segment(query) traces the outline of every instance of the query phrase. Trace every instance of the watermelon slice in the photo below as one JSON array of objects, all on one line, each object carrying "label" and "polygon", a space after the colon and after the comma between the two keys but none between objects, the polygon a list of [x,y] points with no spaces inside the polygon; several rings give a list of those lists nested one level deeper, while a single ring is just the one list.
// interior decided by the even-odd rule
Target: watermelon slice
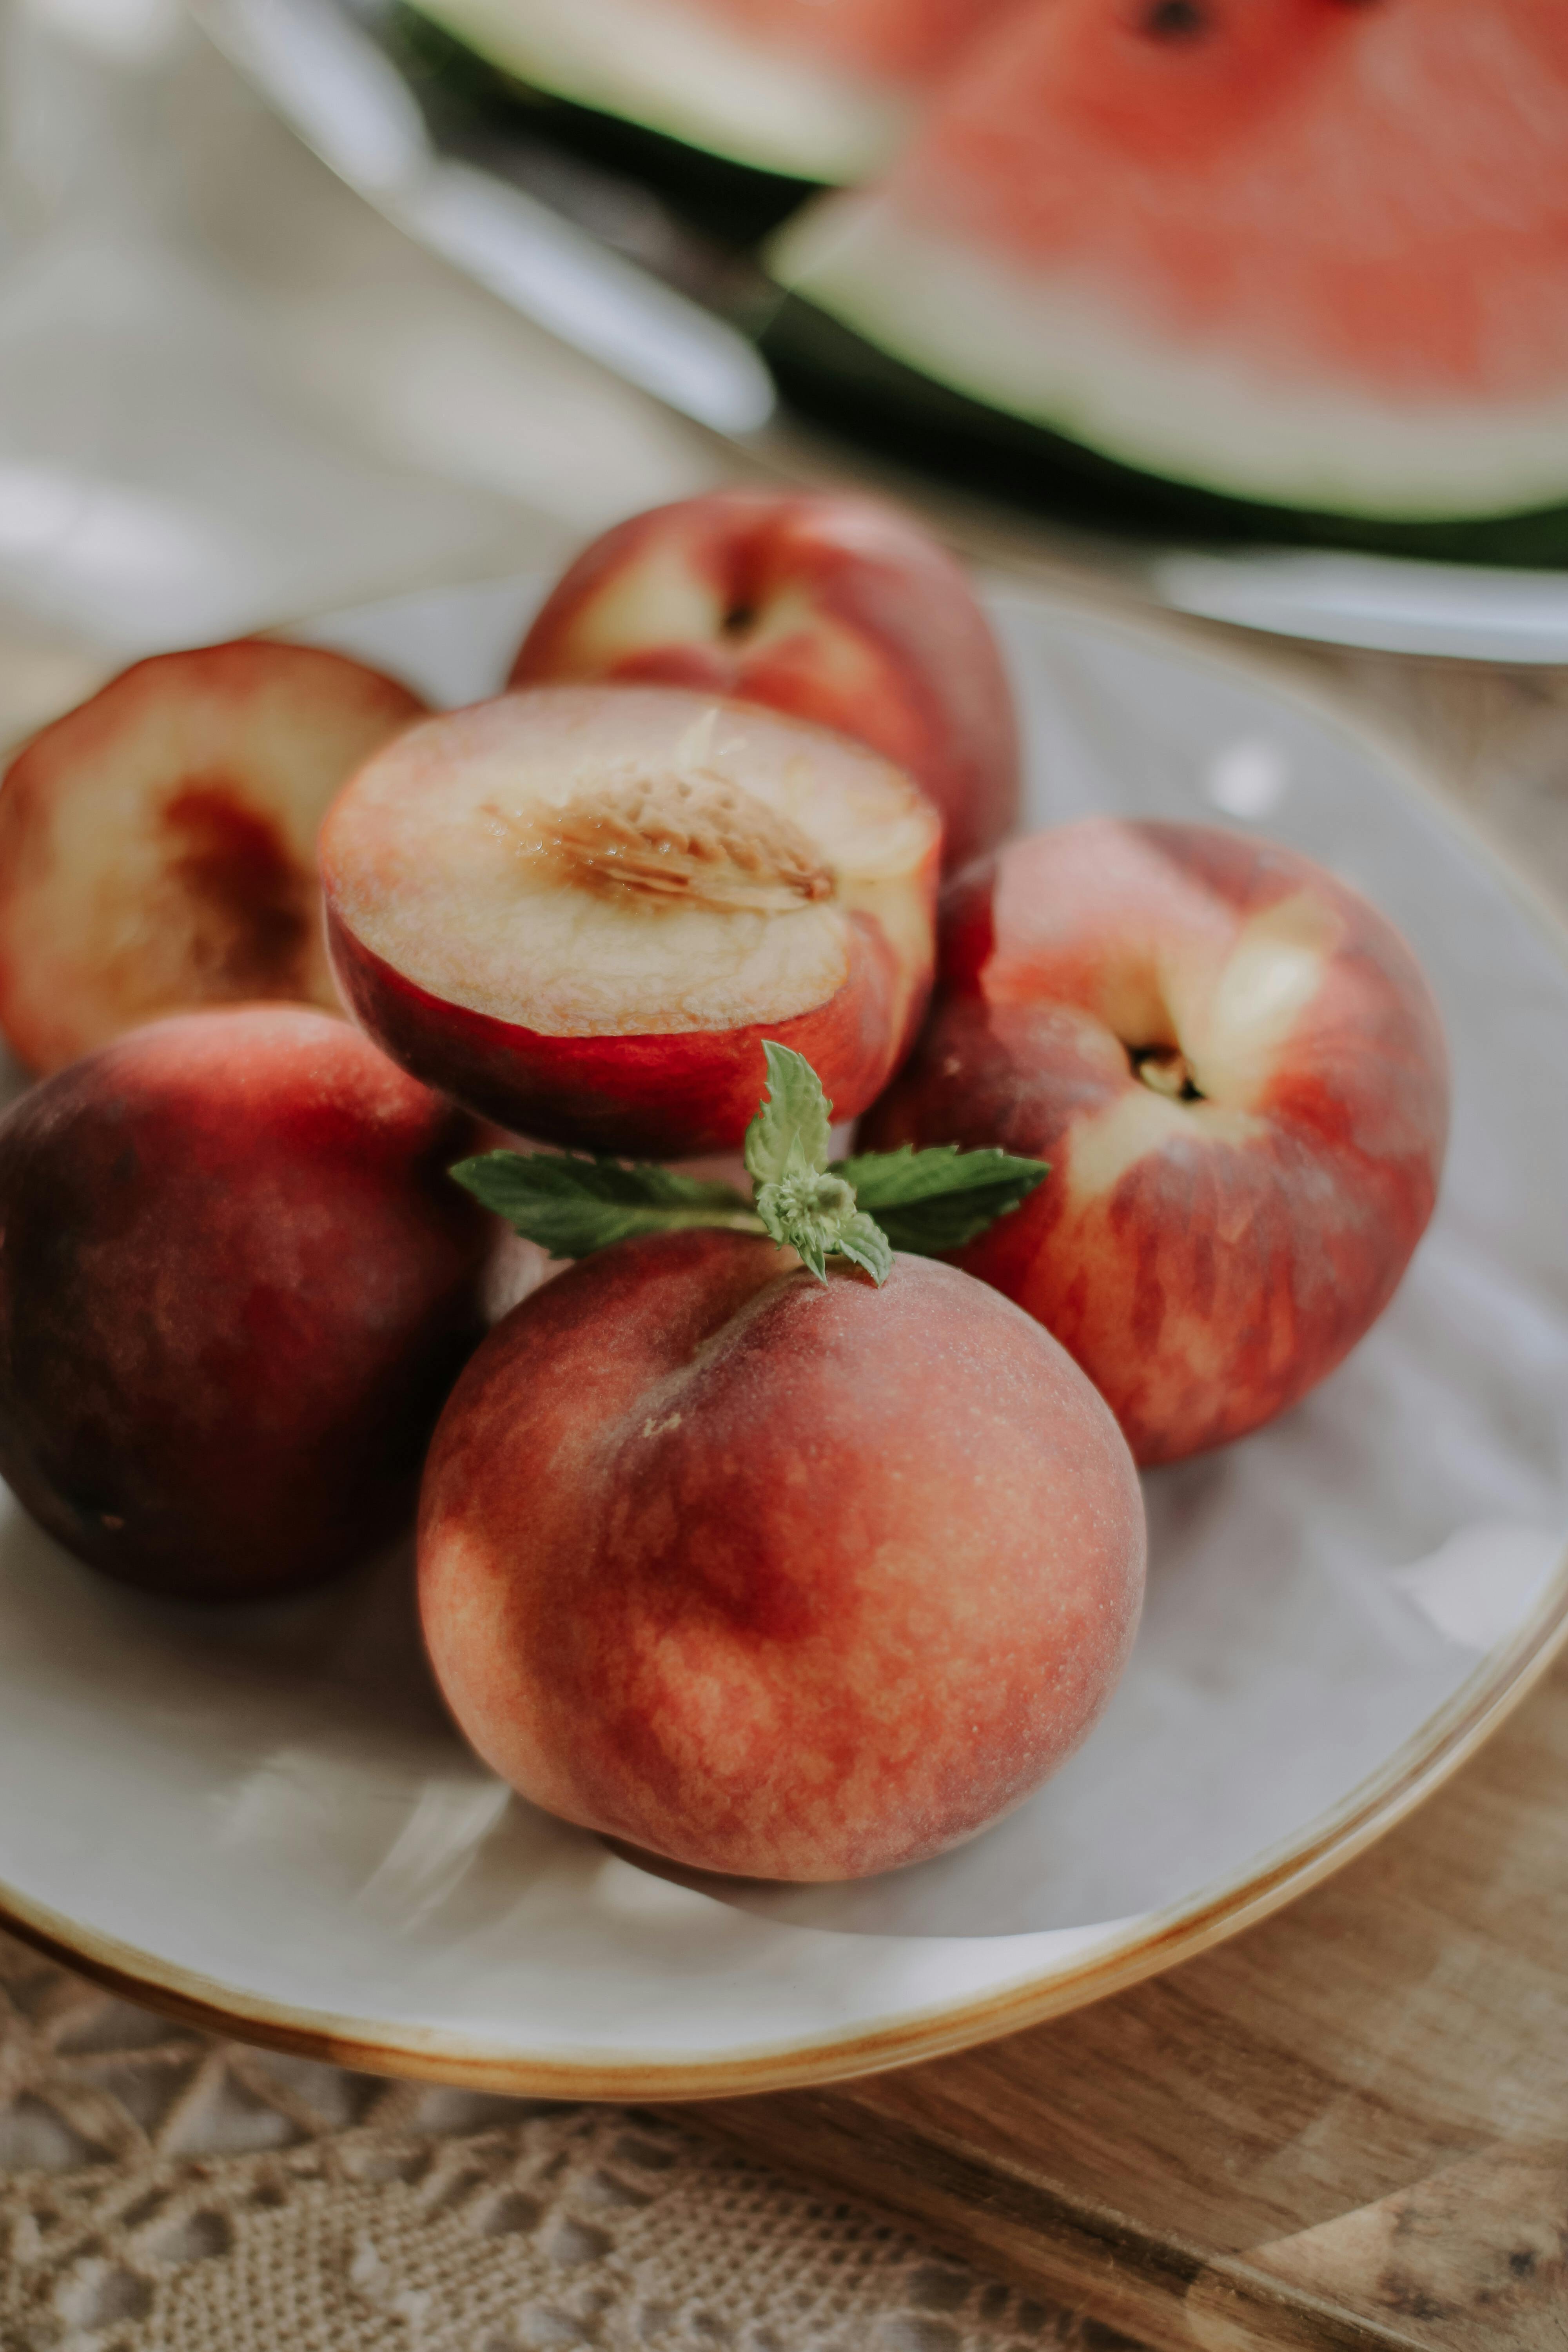
[{"label": "watermelon slice", "polygon": [[832,184],[859,179],[889,159],[905,136],[915,107],[979,27],[1016,0],[416,0],[421,13],[529,89],[643,127],[685,145],[771,174],[805,183]]},{"label": "watermelon slice", "polygon": [[1068,477],[1160,520],[1513,561],[1568,559],[1568,0],[1034,0],[980,43],[910,148],[875,191],[821,201],[784,229],[770,260],[792,295],[767,340],[795,396],[879,411],[884,435],[1043,497]]}]

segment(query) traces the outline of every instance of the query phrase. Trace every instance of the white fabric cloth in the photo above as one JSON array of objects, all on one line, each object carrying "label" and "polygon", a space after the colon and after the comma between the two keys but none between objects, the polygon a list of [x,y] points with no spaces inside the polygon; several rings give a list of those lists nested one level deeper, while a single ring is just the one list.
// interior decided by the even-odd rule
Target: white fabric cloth
[{"label": "white fabric cloth", "polygon": [[625,511],[700,487],[717,473],[713,445],[563,348],[386,226],[313,160],[163,0],[0,0],[0,597],[61,632],[120,654],[216,637],[408,587],[546,562]]}]

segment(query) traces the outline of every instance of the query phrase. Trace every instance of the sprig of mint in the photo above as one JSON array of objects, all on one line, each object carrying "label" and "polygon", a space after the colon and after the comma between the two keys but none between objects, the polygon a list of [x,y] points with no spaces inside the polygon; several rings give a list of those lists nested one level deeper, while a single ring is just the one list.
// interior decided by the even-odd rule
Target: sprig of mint
[{"label": "sprig of mint", "polygon": [[828,1256],[839,1255],[863,1268],[879,1286],[890,1272],[894,1249],[929,1256],[961,1246],[1021,1203],[1049,1171],[1046,1163],[990,1150],[965,1152],[951,1147],[866,1153],[833,1163],[827,1159],[831,1106],[811,1065],[792,1048],[766,1042],[767,1092],[745,1135],[744,1162],[753,1188],[752,1202],[730,1184],[694,1179],[660,1165],[566,1153],[496,1151],[460,1161],[449,1172],[478,1199],[553,1256],[577,1258],[637,1235],[697,1226],[766,1234],[795,1252],[825,1282]]},{"label": "sprig of mint", "polygon": [[811,1065],[795,1050],[766,1041],[767,1094],[747,1129],[742,1150],[746,1168],[752,1181],[755,1209],[763,1227],[778,1244],[793,1246],[814,1275],[826,1281],[826,1256],[837,1252],[866,1269],[879,1286],[891,1270],[892,1247],[878,1225],[858,1208],[855,1189],[827,1163],[831,1106]]}]

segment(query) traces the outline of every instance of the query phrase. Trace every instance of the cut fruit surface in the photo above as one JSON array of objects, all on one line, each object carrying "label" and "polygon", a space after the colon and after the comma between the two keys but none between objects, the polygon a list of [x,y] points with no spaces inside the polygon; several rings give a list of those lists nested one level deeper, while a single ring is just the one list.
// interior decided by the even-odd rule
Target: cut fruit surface
[{"label": "cut fruit surface", "polygon": [[0,792],[0,1024],[16,1054],[33,1069],[47,1073],[132,1026],[181,1008],[257,999],[292,999],[339,1009],[323,945],[314,842],[321,814],[353,767],[427,708],[398,682],[336,653],[263,641],[239,642],[143,659],[28,742],[12,761]]},{"label": "cut fruit surface", "polygon": [[1011,0],[418,0],[419,11],[501,69],[539,89],[766,172],[827,184],[858,178],[889,158],[908,129],[914,100],[933,83],[980,26]]},{"label": "cut fruit surface", "polygon": [[1013,4],[1013,0],[686,0],[691,13],[779,55],[793,55],[829,62],[880,83],[928,89],[989,22]]},{"label": "cut fruit surface", "polygon": [[762,1092],[764,1034],[808,1053],[843,1118],[865,1107],[897,1065],[929,988],[939,818],[902,772],[835,734],[678,688],[590,687],[531,689],[426,722],[363,767],[331,811],[320,845],[334,960],[345,994],[364,1024],[405,1066],[506,1125],[559,1141],[675,1154],[724,1149],[738,1141]]},{"label": "cut fruit surface", "polygon": [[1407,523],[1531,512],[1568,499],[1568,18],[1551,0],[1507,0],[1482,11],[1456,0],[1347,6],[1340,0],[1267,0],[1256,6],[1122,7],[1111,0],[1051,0],[1013,15],[976,48],[921,135],[876,194],[828,203],[784,231],[773,257],[781,280],[874,348],[1003,416],[1061,435],[1130,467],[1245,499]]}]

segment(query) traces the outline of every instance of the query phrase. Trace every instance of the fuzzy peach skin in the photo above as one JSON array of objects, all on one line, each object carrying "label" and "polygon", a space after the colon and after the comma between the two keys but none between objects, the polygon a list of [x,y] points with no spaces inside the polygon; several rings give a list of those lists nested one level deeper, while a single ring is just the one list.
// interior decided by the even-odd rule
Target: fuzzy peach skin
[{"label": "fuzzy peach skin", "polygon": [[482,1332],[481,1282],[494,1227],[445,1172],[473,1141],[471,1123],[400,1071],[345,1022],[307,1008],[266,1005],[180,1015],[133,1032],[37,1086],[0,1123],[0,1470],[33,1517],[79,1558],[125,1581],[167,1593],[210,1600],[272,1594],[349,1566],[411,1518],[423,1449],[456,1373]]},{"label": "fuzzy peach skin", "polygon": [[1139,1620],[1146,1554],[1142,1495],[1113,1419],[1063,1350],[1016,1308],[954,1268],[900,1255],[884,1289],[836,1263],[825,1286],[764,1240],[698,1230],[622,1244],[583,1262],[514,1310],[475,1356],[444,1413],[429,1459],[419,1513],[419,1600],[428,1651],[448,1706],[478,1752],[521,1793],[556,1815],[701,1870],[803,1881],[852,1878],[927,1858],[972,1835],[1024,1800],[1082,1739],[1117,1682]]},{"label": "fuzzy peach skin", "polygon": [[878,1095],[913,1041],[931,988],[940,831],[934,811],[901,771],[837,735],[754,708],[665,688],[596,685],[521,691],[425,722],[370,761],[334,803],[319,842],[333,963],[343,999],[376,1041],[411,1072],[510,1130],[567,1146],[637,1155],[687,1157],[735,1149],[765,1087],[764,1038],[792,1046],[813,1063],[841,1118],[853,1118]]},{"label": "fuzzy peach skin", "polygon": [[924,530],[895,508],[859,495],[729,489],[699,496],[632,517],[594,541],[568,569],[538,614],[513,663],[512,685],[601,678],[680,685],[754,701],[860,739],[911,775],[937,804],[944,822],[944,865],[954,868],[1000,839],[1016,821],[1020,793],[1019,744],[1011,692],[991,628],[961,567]]},{"label": "fuzzy peach skin", "polygon": [[1140,1462],[1166,1462],[1240,1436],[1291,1406],[1341,1361],[1388,1303],[1434,1209],[1449,1118],[1447,1062],[1437,1008],[1408,946],[1378,910],[1313,862],[1270,842],[1193,825],[1093,819],[1016,843],[953,885],[944,910],[939,999],[914,1057],[865,1126],[865,1145],[993,1145],[1050,1161],[1052,1174],[1023,1207],[959,1255],[959,1262],[1037,1317],[1073,1354],[1113,1408]]},{"label": "fuzzy peach skin", "polygon": [[244,640],[150,657],[133,665],[83,704],[37,733],[14,758],[0,789],[0,1024],[17,1056],[34,1072],[47,1073],[140,1023],[202,1003],[276,998],[337,1006],[322,935],[314,839],[324,810],[348,774],[427,707],[399,682],[335,652],[261,640]]},{"label": "fuzzy peach skin", "polygon": [[656,1159],[692,1157],[738,1149],[765,1082],[764,1038],[791,1047],[811,1062],[847,1117],[874,1097],[911,1043],[925,994],[911,1003],[885,941],[873,925],[856,923],[847,979],[823,1005],[802,1016],[746,1024],[719,1032],[558,1038],[489,1016],[422,990],[358,941],[334,912],[328,917],[332,960],[342,995],[367,1032],[401,1065],[514,1133],[585,1150]]}]

